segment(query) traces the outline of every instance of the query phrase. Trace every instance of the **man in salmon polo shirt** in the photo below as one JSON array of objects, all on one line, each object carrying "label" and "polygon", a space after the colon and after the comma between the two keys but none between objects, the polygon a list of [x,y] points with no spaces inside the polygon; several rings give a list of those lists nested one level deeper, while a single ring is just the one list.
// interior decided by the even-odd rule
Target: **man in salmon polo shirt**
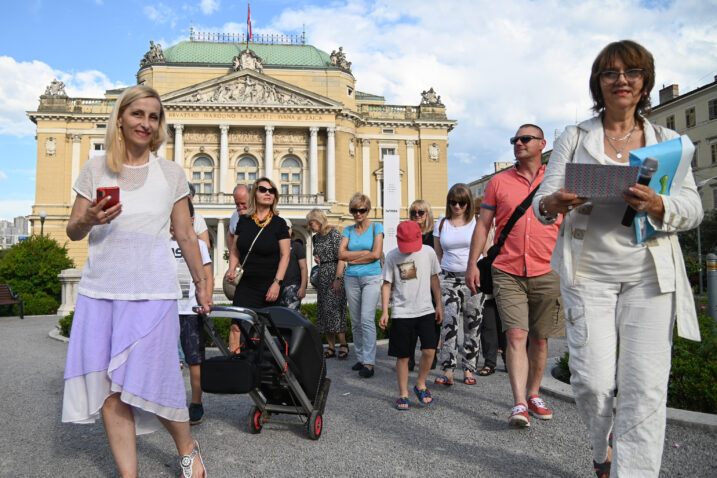
[{"label": "man in salmon polo shirt", "polygon": [[[509,419],[509,426],[530,427],[530,414],[542,420],[552,419],[552,413],[538,394],[546,364],[548,348],[547,338],[564,336],[565,328],[558,274],[550,268],[550,260],[560,226],[561,219],[548,226],[543,225],[535,218],[532,207],[528,207],[512,229],[494,262],[492,270],[494,295],[507,340],[507,366],[514,402]],[[511,140],[516,161],[515,166],[494,176],[486,187],[480,216],[472,237],[471,248],[466,275],[466,284],[476,294],[480,278],[476,263],[483,250],[492,221],[496,221],[495,237],[496,241],[515,209],[542,181],[545,169],[541,161],[541,154],[546,144],[542,129],[534,124],[523,124]]]}]

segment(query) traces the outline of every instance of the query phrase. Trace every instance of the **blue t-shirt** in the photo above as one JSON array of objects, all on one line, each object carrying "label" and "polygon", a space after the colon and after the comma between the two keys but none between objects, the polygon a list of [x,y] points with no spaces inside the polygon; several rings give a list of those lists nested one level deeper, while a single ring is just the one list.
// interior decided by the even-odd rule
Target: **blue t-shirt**
[{"label": "blue t-shirt", "polygon": [[[343,236],[349,239],[348,246],[348,251],[357,251],[372,250],[374,243],[374,237],[383,233],[383,225],[380,223],[372,222],[368,229],[359,235],[355,234],[354,229],[355,226],[349,226],[344,229]],[[380,259],[368,264],[350,265],[346,267],[345,275],[357,277],[381,274],[381,268]]]}]

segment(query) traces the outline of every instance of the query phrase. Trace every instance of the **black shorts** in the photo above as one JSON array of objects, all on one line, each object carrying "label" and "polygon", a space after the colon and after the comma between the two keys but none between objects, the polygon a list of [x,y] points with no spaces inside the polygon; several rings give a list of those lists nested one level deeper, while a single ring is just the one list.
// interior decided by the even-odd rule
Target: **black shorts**
[{"label": "black shorts", "polygon": [[185,362],[189,365],[197,365],[202,362],[204,349],[202,342],[202,337],[201,330],[203,325],[202,320],[198,315],[185,315],[179,314],[180,326],[180,341],[185,357]]},{"label": "black shorts", "polygon": [[411,348],[411,336],[414,329],[421,342],[421,349],[436,349],[439,335],[436,333],[435,320],[435,313],[431,313],[420,317],[408,318],[396,318],[391,321],[388,355],[399,358],[407,358],[413,356],[414,352]]}]

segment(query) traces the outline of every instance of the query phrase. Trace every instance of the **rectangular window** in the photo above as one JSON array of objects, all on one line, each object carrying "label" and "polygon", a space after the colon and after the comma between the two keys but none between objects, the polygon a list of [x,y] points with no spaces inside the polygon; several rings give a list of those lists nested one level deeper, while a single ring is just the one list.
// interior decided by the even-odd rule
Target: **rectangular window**
[{"label": "rectangular window", "polygon": [[691,128],[695,126],[696,124],[695,112],[695,108],[693,106],[692,108],[688,108],[685,112],[685,116],[686,128]]},{"label": "rectangular window", "polygon": [[396,154],[395,152],[395,148],[381,148],[380,161],[383,161],[383,157],[386,155],[392,155]]},{"label": "rectangular window", "polygon": [[666,118],[666,127],[670,129],[675,130],[675,116],[673,115],[671,115]]},{"label": "rectangular window", "polygon": [[201,172],[195,171],[192,174],[192,179],[197,180],[201,180]]},{"label": "rectangular window", "polygon": [[95,143],[93,149],[99,151],[104,150],[104,144],[102,143]]},{"label": "rectangular window", "polygon": [[107,125],[103,123],[99,123],[94,125],[96,126],[94,127],[101,129],[106,129]]},{"label": "rectangular window", "polygon": [[299,173],[292,173],[292,181],[295,182],[300,182],[301,180],[301,174]]},{"label": "rectangular window", "polygon": [[204,188],[203,193],[206,194],[212,194],[212,184],[204,183]]},{"label": "rectangular window", "polygon": [[394,129],[383,129],[382,132],[384,134],[394,134]]},{"label": "rectangular window", "polygon": [[301,185],[293,184],[292,185],[292,194],[296,194],[297,195],[301,193],[300,186]]},{"label": "rectangular window", "polygon": [[711,160],[712,164],[717,164],[717,142],[710,144],[711,154]]},{"label": "rectangular window", "polygon": [[288,195],[289,193],[289,188],[287,184],[282,184],[281,187],[281,194],[284,195]]},{"label": "rectangular window", "polygon": [[241,172],[237,173],[237,182],[239,183],[243,183],[245,180],[245,174],[244,172]]},{"label": "rectangular window", "polygon": [[289,180],[289,173],[281,173],[281,181],[284,182],[288,182]]},{"label": "rectangular window", "polygon": [[717,119],[717,99],[713,99],[708,102],[708,116],[709,120]]}]

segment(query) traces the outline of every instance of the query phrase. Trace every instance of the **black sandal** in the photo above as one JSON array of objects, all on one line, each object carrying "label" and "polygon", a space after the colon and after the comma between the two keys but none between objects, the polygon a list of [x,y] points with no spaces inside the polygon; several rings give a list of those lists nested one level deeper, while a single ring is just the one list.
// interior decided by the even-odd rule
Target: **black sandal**
[{"label": "black sandal", "polygon": [[334,348],[329,348],[325,351],[324,356],[327,360],[328,359],[336,357],[336,353]]},{"label": "black sandal", "polygon": [[598,463],[593,460],[593,464],[595,473],[598,478],[609,478],[610,474],[611,462],[607,461],[603,463]]},{"label": "black sandal", "polygon": [[343,351],[345,350],[340,350],[338,354],[338,359],[340,360],[344,360],[348,358],[349,352],[349,348],[348,344],[339,344],[339,347],[343,349],[344,348],[347,350]]},{"label": "black sandal", "polygon": [[488,376],[494,373],[495,373],[495,367],[490,367],[492,366],[485,365],[478,373],[479,376]]}]

